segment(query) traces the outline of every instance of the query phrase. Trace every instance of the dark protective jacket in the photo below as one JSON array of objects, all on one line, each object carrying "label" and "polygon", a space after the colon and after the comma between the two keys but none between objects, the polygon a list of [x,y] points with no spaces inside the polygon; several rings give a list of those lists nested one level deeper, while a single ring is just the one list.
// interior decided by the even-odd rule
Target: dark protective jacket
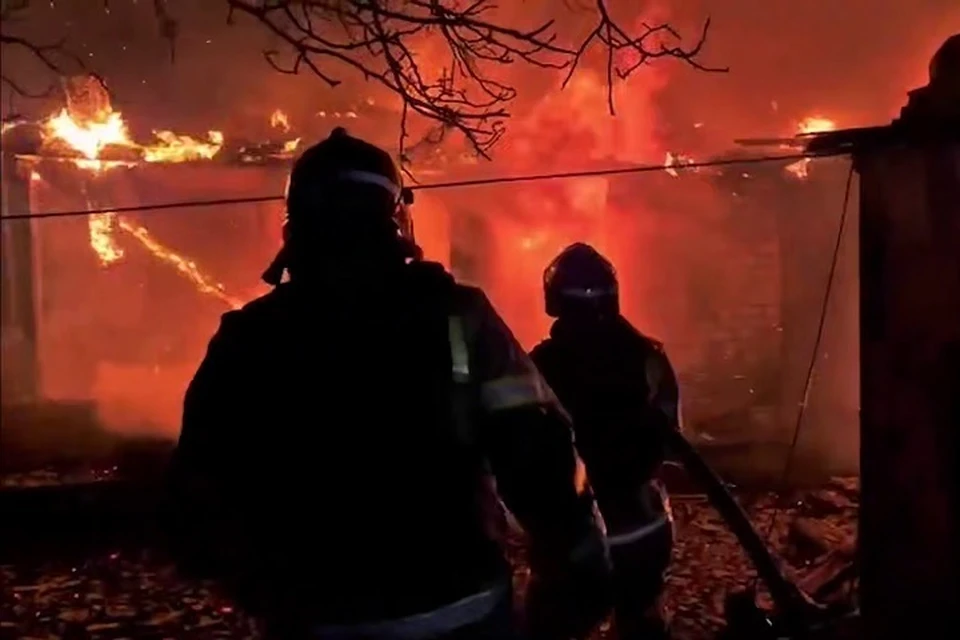
[{"label": "dark protective jacket", "polygon": [[291,627],[284,635],[299,636],[298,628],[332,628],[405,618],[509,587],[509,570],[485,527],[489,469],[501,497],[533,539],[535,570],[549,576],[578,576],[575,559],[593,568],[581,573],[601,580],[608,564],[595,505],[573,445],[569,424],[542,378],[480,290],[459,285],[437,264],[415,263],[381,269],[368,275],[346,274],[307,284],[292,280],[237,311],[226,313],[185,396],[182,431],[170,473],[176,536],[181,560],[222,583],[247,609]]},{"label": "dark protective jacket", "polygon": [[678,383],[672,367],[660,343],[643,335],[621,316],[605,320],[573,322],[562,319],[554,323],[549,337],[534,348],[531,357],[573,419],[578,450],[585,461],[601,512],[608,528],[611,548],[619,542],[630,543],[669,519],[669,510],[663,495],[652,482],[665,457],[665,444],[652,425],[666,422],[675,428],[680,428]]}]

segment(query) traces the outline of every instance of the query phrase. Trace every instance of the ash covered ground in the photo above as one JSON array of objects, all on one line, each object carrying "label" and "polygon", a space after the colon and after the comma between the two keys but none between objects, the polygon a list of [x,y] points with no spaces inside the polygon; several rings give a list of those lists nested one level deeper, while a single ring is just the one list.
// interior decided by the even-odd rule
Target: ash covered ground
[{"label": "ash covered ground", "polygon": [[[180,579],[172,563],[155,550],[142,547],[120,551],[97,551],[69,561],[44,562],[26,561],[0,566],[2,597],[0,604],[0,637],[31,639],[50,638],[174,638],[188,640],[211,638],[261,638],[256,626],[210,585]],[[724,595],[752,583],[753,573],[747,559],[720,518],[701,495],[676,495],[673,504],[678,533],[674,561],[665,596],[675,638],[679,640],[709,637],[722,626]],[[859,493],[857,480],[836,478],[819,489],[794,492],[779,499],[773,493],[741,493],[737,495],[761,533],[772,527],[770,542],[788,560],[790,573],[803,584],[814,585],[851,558],[856,528],[856,512]],[[516,581],[521,590],[525,579],[522,540],[511,540],[510,550],[516,562]],[[30,478],[7,479],[5,485],[31,483]],[[598,632],[596,640],[615,637],[605,627]]]}]

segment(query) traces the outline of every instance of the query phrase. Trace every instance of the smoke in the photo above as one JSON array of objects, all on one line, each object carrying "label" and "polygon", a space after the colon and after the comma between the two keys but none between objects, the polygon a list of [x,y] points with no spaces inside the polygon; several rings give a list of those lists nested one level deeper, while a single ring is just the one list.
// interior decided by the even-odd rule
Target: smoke
[{"label": "smoke", "polygon": [[[587,240],[609,255],[621,273],[625,313],[644,331],[664,340],[688,387],[689,412],[711,437],[786,439],[812,340],[842,196],[845,165],[818,165],[803,185],[775,168],[552,181],[433,192],[418,197],[414,212],[418,234],[428,253],[484,287],[526,347],[544,336],[549,324],[541,309],[541,270],[566,243]],[[502,73],[520,92],[505,139],[494,150],[493,161],[449,167],[446,178],[566,171],[664,161],[668,154],[703,159],[733,151],[736,138],[791,135],[802,118],[817,114],[845,126],[886,122],[898,112],[908,90],[925,83],[928,58],[947,35],[960,30],[960,8],[954,0],[753,1],[637,2],[611,2],[622,23],[668,20],[691,40],[706,14],[714,18],[703,61],[731,68],[728,73],[704,73],[673,59],[649,65],[615,88],[616,119],[608,111],[603,60],[589,56],[564,92],[558,91],[562,74],[513,64]],[[60,32],[110,84],[115,104],[136,130],[167,129],[201,134],[215,128],[232,137],[262,138],[274,109],[283,108],[295,129],[318,136],[336,123],[384,145],[396,145],[397,99],[347,72],[336,89],[311,76],[279,75],[263,61],[260,50],[277,45],[258,25],[242,20],[229,27],[219,3],[170,3],[182,26],[174,65],[147,3],[113,2],[109,15],[80,2],[36,5],[22,28],[48,40]],[[171,276],[144,296],[165,299],[132,306],[143,282],[115,283],[109,306],[126,317],[127,353],[99,363],[92,389],[110,428],[177,434],[181,392],[223,310],[215,302],[192,302],[188,286]],[[238,295],[254,295],[258,273],[276,246],[278,211],[262,212],[233,248],[227,218],[246,214],[238,210],[229,215],[198,213],[144,216],[142,222],[212,271]],[[829,366],[820,367],[811,402],[811,448],[821,453],[849,447],[856,417],[856,315],[849,311],[857,279],[848,242],[827,326]],[[248,181],[212,173],[200,178],[159,179],[165,184],[109,198],[151,201],[254,194]],[[42,117],[63,106],[57,97],[47,101],[3,101],[3,111]],[[558,2],[509,3],[518,20],[532,23],[561,9]],[[777,242],[803,246],[789,275],[782,273]],[[572,10],[557,29],[576,36],[590,22]],[[27,59],[4,53],[4,71],[36,72]],[[785,286],[801,313],[778,323]],[[147,349],[148,335],[174,336],[176,347]],[[443,151],[455,159],[466,149],[451,139]],[[281,190],[272,177],[256,183],[269,192]],[[100,334],[100,344],[83,346],[85,356],[112,340]],[[79,305],[97,302],[91,297],[72,301],[75,315]],[[792,334],[787,355],[779,333]],[[71,269],[63,260],[53,280]]]}]

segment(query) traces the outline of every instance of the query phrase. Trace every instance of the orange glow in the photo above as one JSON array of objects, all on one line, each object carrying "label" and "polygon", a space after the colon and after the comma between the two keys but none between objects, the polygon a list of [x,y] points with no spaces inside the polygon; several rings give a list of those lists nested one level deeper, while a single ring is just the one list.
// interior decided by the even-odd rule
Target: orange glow
[{"label": "orange glow", "polygon": [[[92,89],[93,99],[100,101],[99,107],[82,115],[65,108],[45,122],[45,144],[63,146],[79,153],[84,157],[74,160],[77,167],[97,174],[118,165],[131,163],[104,161],[100,157],[109,147],[121,147],[136,151],[143,162],[160,163],[176,163],[197,160],[208,160],[217,155],[223,144],[223,133],[210,130],[206,143],[168,131],[154,131],[156,142],[150,145],[140,145],[132,140],[122,115],[111,108],[105,91]],[[116,230],[122,230],[134,238],[156,258],[172,266],[201,293],[215,297],[236,309],[242,302],[227,295],[220,284],[207,274],[193,261],[164,246],[153,238],[147,229],[127,219],[120,219],[115,212],[91,213],[88,218],[89,244],[104,267],[119,262],[125,255],[116,238]],[[94,209],[88,199],[88,209]],[[77,105],[80,112],[84,105]]]},{"label": "orange glow", "polygon": [[270,123],[271,127],[278,129],[285,133],[290,131],[291,127],[290,126],[288,117],[284,111],[277,109],[270,115]]},{"label": "orange glow", "polygon": [[179,135],[169,131],[155,131],[154,134],[158,140],[157,144],[142,147],[143,159],[148,162],[181,162],[212,159],[220,150],[224,141],[223,133],[216,131],[210,131],[206,142],[198,141],[188,136]]},{"label": "orange glow", "polygon": [[222,301],[234,309],[239,308],[243,302],[226,294],[223,285],[214,281],[211,277],[204,273],[195,262],[182,256],[166,247],[154,238],[147,229],[126,219],[119,219],[118,227],[138,240],[151,254],[167,264],[171,265],[183,276],[191,282],[200,293],[212,296]]},{"label": "orange glow", "polygon": [[62,141],[91,160],[97,159],[105,148],[111,145],[126,146],[133,146],[125,123],[119,112],[105,111],[96,112],[95,118],[77,122],[64,107],[57,115],[50,118],[46,123],[46,130],[49,138]]},{"label": "orange glow", "polygon": [[[801,135],[805,135],[829,131],[833,131],[838,128],[837,124],[834,120],[820,116],[809,116],[800,121],[797,127],[797,133]],[[785,167],[786,171],[798,179],[806,179],[809,175],[809,165],[811,161],[809,158],[804,158]]]},{"label": "orange glow", "polygon": [[799,124],[798,128],[799,134],[808,134],[829,131],[837,130],[837,125],[835,121],[821,116],[812,116],[804,118]]},{"label": "orange glow", "polygon": [[113,212],[90,214],[88,225],[90,245],[97,255],[102,265],[107,266],[119,261],[124,256],[124,252],[118,245],[114,233],[117,223],[117,216]]},{"label": "orange glow", "polygon": [[[645,269],[636,269],[650,222],[641,193],[626,206],[623,197],[614,197],[612,191],[629,183],[630,178],[600,176],[533,183],[505,192],[494,186],[486,198],[471,196],[458,203],[454,216],[475,211],[488,236],[489,249],[483,249],[481,283],[524,347],[530,347],[546,335],[551,320],[543,313],[542,271],[561,250],[573,242],[587,242],[611,259],[622,273],[646,273]],[[605,76],[585,69],[578,73],[563,91],[544,96],[524,116],[511,124],[509,143],[498,149],[495,161],[504,165],[500,172],[510,174],[592,169],[641,164],[656,164],[669,155],[657,135],[654,98],[667,79],[657,68],[644,71],[644,81],[617,84],[618,103],[629,106],[630,117],[612,117],[608,112]],[[644,324],[635,306],[628,303],[623,311],[635,321]],[[626,287],[642,287],[642,275],[634,275]],[[677,166],[690,161],[677,155],[671,157]],[[456,242],[472,242],[466,237]],[[451,193],[449,203],[458,196]]]}]

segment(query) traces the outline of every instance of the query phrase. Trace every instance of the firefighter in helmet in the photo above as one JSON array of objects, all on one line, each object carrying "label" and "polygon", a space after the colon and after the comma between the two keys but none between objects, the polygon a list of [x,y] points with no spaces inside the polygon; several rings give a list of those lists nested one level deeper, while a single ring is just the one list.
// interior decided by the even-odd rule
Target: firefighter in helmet
[{"label": "firefighter in helmet", "polygon": [[493,474],[500,496],[531,537],[535,587],[552,616],[534,607],[530,612],[532,638],[568,638],[595,624],[609,608],[610,562],[601,521],[573,444],[568,419],[529,359],[481,291],[455,283],[442,266],[424,261],[414,242],[408,206],[413,201],[388,153],[336,129],[330,137],[302,153],[289,176],[284,246],[264,276],[274,290],[237,311],[226,313],[185,396],[182,430],[170,472],[174,548],[185,567],[217,579],[245,609],[262,618],[270,637],[336,640],[507,639],[515,636],[509,567],[484,523],[488,472]]},{"label": "firefighter in helmet", "polygon": [[620,313],[617,275],[613,264],[588,244],[576,243],[564,249],[545,271],[543,281],[547,314],[555,319],[548,338],[534,348],[531,357],[573,419],[577,446],[586,465],[606,526],[615,575],[615,621],[621,638],[653,638],[667,635],[659,610],[659,597],[672,552],[673,529],[667,496],[655,478],[665,456],[664,427],[679,429],[679,392],[675,374],[661,344],[637,331]]}]

